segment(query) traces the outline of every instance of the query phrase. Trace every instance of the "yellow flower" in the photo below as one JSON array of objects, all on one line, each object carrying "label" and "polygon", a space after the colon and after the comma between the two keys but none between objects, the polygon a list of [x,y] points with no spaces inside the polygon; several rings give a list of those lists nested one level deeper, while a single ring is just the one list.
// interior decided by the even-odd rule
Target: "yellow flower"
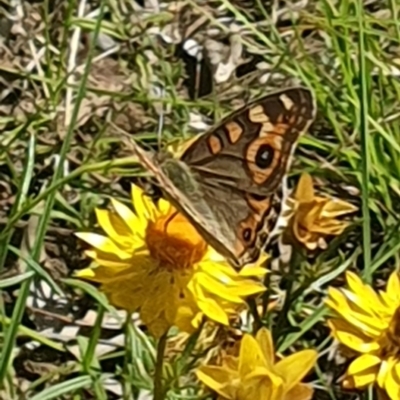
[{"label": "yellow flower", "polygon": [[113,305],[131,312],[139,311],[142,321],[154,336],[161,337],[173,324],[185,331],[190,332],[199,325],[204,315],[217,322],[228,325],[228,316],[245,303],[244,298],[266,290],[259,280],[267,271],[263,268],[250,265],[237,272],[218,254],[208,246],[188,221],[167,202],[162,200],[155,206],[138,187],[132,187],[132,200],[136,213],[132,212],[128,207],[114,199],[111,200],[114,211],[96,210],[97,220],[107,236],[91,233],[77,233],[78,237],[90,244],[92,248],[85,253],[94,260],[96,265],[78,272],[77,276],[101,283],[101,290],[106,294]]},{"label": "yellow flower", "polygon": [[356,211],[357,207],[347,202],[337,199],[315,196],[311,175],[303,173],[300,178],[294,195],[295,205],[295,210],[292,222],[292,231],[296,240],[310,250],[315,250],[317,247],[326,248],[325,237],[333,235],[340,235],[350,223],[336,219],[338,217]]},{"label": "yellow flower", "polygon": [[351,272],[346,272],[346,279],[350,290],[340,290],[330,287],[326,304],[338,314],[338,318],[333,319],[328,322],[334,337],[358,356],[348,368],[344,384],[346,388],[363,388],[371,384],[375,384],[386,392],[391,400],[400,400],[400,281],[397,272],[392,273],[388,281],[386,291],[375,292],[369,285],[364,284],[358,276]]},{"label": "yellow flower", "polygon": [[240,348],[239,357],[225,356],[222,367],[216,366],[201,366],[197,372],[197,377],[207,386],[219,394],[219,400],[306,400],[311,399],[313,392],[312,388],[304,384],[300,383],[302,379],[315,364],[317,356],[317,352],[313,350],[304,350],[275,362],[275,357],[271,334],[266,328],[261,328],[255,338],[248,334],[244,334]]}]

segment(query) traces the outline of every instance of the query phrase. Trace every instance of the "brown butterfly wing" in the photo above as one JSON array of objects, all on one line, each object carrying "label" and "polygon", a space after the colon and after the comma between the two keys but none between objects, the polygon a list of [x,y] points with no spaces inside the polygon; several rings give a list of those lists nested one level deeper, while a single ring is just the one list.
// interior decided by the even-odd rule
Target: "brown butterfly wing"
[{"label": "brown butterfly wing", "polygon": [[206,241],[235,265],[240,266],[256,259],[277,215],[281,204],[281,184],[290,162],[291,155],[301,133],[306,131],[314,118],[315,108],[311,92],[303,88],[293,88],[269,95],[232,114],[215,127],[192,143],[179,160],[167,160],[160,164],[135,144],[134,150],[142,164],[153,173],[166,197],[173,205],[189,219]]},{"label": "brown butterfly wing", "polygon": [[260,247],[276,221],[282,200],[281,185],[290,163],[291,157],[300,135],[307,130],[314,118],[316,110],[312,93],[306,88],[292,88],[269,95],[232,114],[211,130],[197,139],[182,155],[181,160],[190,168],[191,174],[199,186],[202,196],[202,202],[209,205],[216,224],[220,224],[221,236],[225,236],[225,245],[241,264],[252,261],[257,257]]},{"label": "brown butterfly wing", "polygon": [[250,194],[261,196],[271,195],[279,186],[288,168],[291,155],[300,135],[307,130],[315,116],[315,107],[312,93],[307,88],[292,88],[275,93],[258,100],[230,115],[219,124],[205,134],[200,136],[183,154],[181,160],[191,168],[202,180],[207,181],[211,179],[213,183],[236,188]]},{"label": "brown butterfly wing", "polygon": [[[231,262],[234,266],[238,267],[257,258],[259,253],[259,247],[255,246],[251,249],[245,248],[241,242],[237,240],[241,227],[234,229],[236,221],[243,219],[248,215],[248,209],[240,192],[232,192],[229,187],[208,185],[205,187],[198,182],[187,166],[179,160],[169,159],[159,165],[152,155],[140,148],[136,143],[132,143],[133,150],[141,163],[154,177],[158,182],[167,200],[190,221],[204,239],[217,251]],[[214,202],[217,198],[222,199],[225,207],[217,207]]]}]

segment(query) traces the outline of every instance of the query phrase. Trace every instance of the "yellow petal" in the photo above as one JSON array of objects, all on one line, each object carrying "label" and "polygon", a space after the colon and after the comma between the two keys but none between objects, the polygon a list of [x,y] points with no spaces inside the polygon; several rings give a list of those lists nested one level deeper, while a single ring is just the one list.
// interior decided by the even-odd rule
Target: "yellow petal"
[{"label": "yellow petal", "polygon": [[240,270],[239,275],[243,277],[251,277],[262,278],[268,273],[268,269],[259,266],[247,265]]},{"label": "yellow petal", "polygon": [[328,218],[332,219],[341,216],[357,211],[358,209],[357,207],[345,201],[335,198],[334,198],[325,204],[325,205],[323,209],[322,215],[324,218]]},{"label": "yellow petal", "polygon": [[323,235],[330,236],[328,235],[336,236],[341,234],[349,225],[349,223],[345,221],[340,221],[332,220],[326,221],[319,219],[316,223],[312,223],[308,228],[311,232],[321,235]]},{"label": "yellow petal", "polygon": [[[204,315],[202,312],[198,312],[191,321],[192,326],[196,329],[198,329],[201,325],[204,320]],[[190,333],[191,333],[191,330],[186,331]],[[180,327],[177,324],[178,328]],[[182,331],[182,328],[181,329]]]},{"label": "yellow petal", "polygon": [[81,270],[75,272],[74,275],[75,276],[91,280],[91,281],[103,283],[107,282],[115,278],[119,273],[123,273],[124,271],[128,273],[132,270],[132,265],[124,265],[118,268],[114,267],[110,268],[107,266],[100,266],[92,267]]},{"label": "yellow petal", "polygon": [[328,321],[328,325],[332,331],[333,336],[340,342],[349,348],[358,352],[363,353],[368,353],[373,352],[379,350],[379,345],[377,342],[366,336],[360,331],[353,326],[349,324],[345,321],[338,319],[332,319]]},{"label": "yellow petal", "polygon": [[395,368],[391,368],[391,370],[387,372],[386,378],[384,384],[384,388],[389,396],[391,400],[396,400],[400,398],[400,382],[399,377],[396,372]]},{"label": "yellow petal", "polygon": [[198,313],[189,306],[185,305],[186,306],[179,306],[175,318],[174,325],[178,327],[182,332],[193,333],[200,323],[203,316],[203,314],[199,312]]},{"label": "yellow petal", "polygon": [[237,271],[232,267],[224,261],[222,262],[217,262],[211,261],[207,259],[201,262],[200,265],[201,270],[205,272],[208,276],[212,277],[221,282],[225,284],[229,282],[234,278],[238,277]]},{"label": "yellow petal", "polygon": [[274,363],[275,359],[274,347],[271,333],[267,328],[263,327],[257,332],[256,339],[259,344],[260,347],[268,366],[271,368]]},{"label": "yellow petal", "polygon": [[198,305],[201,310],[207,317],[216,322],[220,323],[224,325],[229,325],[229,319],[227,314],[221,306],[214,300],[210,298],[203,298],[198,300]]},{"label": "yellow petal", "polygon": [[241,386],[235,399],[246,400],[282,400],[284,392],[284,383],[282,378],[261,367],[256,367],[255,372],[251,374],[252,377],[241,381]]},{"label": "yellow petal", "polygon": [[390,358],[386,360],[382,360],[376,380],[378,384],[381,388],[385,388],[385,382],[387,378],[388,372],[389,374],[392,368],[393,368],[394,362],[393,358],[389,357]]},{"label": "yellow petal", "polygon": [[130,208],[113,198],[110,198],[114,209],[125,225],[129,229],[131,233],[139,236],[143,239],[147,225],[147,220],[145,223],[137,216],[132,212]]},{"label": "yellow petal", "polygon": [[295,217],[292,229],[293,229],[293,233],[295,238],[301,243],[311,250],[315,250],[318,246],[317,237],[311,233],[301,225],[300,219],[299,217],[295,215]]},{"label": "yellow petal", "polygon": [[105,253],[113,254],[117,256],[122,260],[127,259],[131,257],[130,253],[124,251],[119,247],[109,238],[101,235],[89,232],[81,232],[75,234],[77,237],[93,246],[93,247],[98,249]]},{"label": "yellow petal", "polygon": [[[364,388],[369,385],[373,383],[376,379],[378,371],[378,368],[374,367],[370,368],[362,371],[356,374],[352,375],[353,374],[348,374],[351,379],[351,384],[356,388]],[[345,381],[344,384],[345,386],[349,385],[350,382]],[[352,366],[350,365],[349,369]]]},{"label": "yellow petal", "polygon": [[350,290],[358,295],[357,297],[360,304],[363,308],[368,307],[368,311],[369,310],[373,312],[384,311],[385,309],[380,300],[376,292],[368,285],[364,284],[360,278],[354,273],[350,271],[346,271],[346,280]]},{"label": "yellow petal", "polygon": [[218,390],[228,382],[230,381],[235,374],[235,371],[230,371],[224,368],[215,366],[201,366],[196,372],[197,378],[204,384],[210,388],[218,393]]},{"label": "yellow petal", "polygon": [[271,257],[269,254],[262,252],[259,256],[257,260],[242,267],[239,271],[239,275],[245,277],[257,277],[262,278],[268,271],[264,266],[266,261]]},{"label": "yellow petal", "polygon": [[293,354],[289,356],[278,362],[275,366],[275,370],[280,375],[285,377],[286,386],[287,390],[289,390],[299,383],[303,378],[315,364],[317,359],[318,353],[314,350],[308,349]]},{"label": "yellow petal", "polygon": [[211,293],[225,300],[230,302],[239,304],[243,303],[243,299],[233,291],[229,289],[226,285],[213,279],[207,274],[200,272],[198,272],[193,280],[196,284],[196,295],[199,297],[207,297],[207,293]]},{"label": "yellow petal", "polygon": [[73,275],[77,277],[90,279],[91,278],[95,277],[95,273],[92,268],[87,268],[77,271],[75,271]]},{"label": "yellow petal", "polygon": [[387,285],[386,291],[387,295],[391,298],[396,302],[399,300],[400,294],[400,284],[399,273],[395,270],[390,276]]},{"label": "yellow petal", "polygon": [[117,256],[115,254],[111,254],[105,253],[99,250],[94,249],[92,250],[86,250],[85,253],[88,257],[92,258],[98,265],[115,269],[116,270],[123,268],[128,268],[132,266],[132,258],[122,260]]},{"label": "yellow petal", "polygon": [[256,365],[251,368],[249,373],[242,378],[245,380],[254,380],[252,381],[262,380],[265,378],[269,378],[273,377],[279,380],[282,384],[282,379],[277,375],[272,373],[270,369],[260,366]]},{"label": "yellow petal", "polygon": [[143,237],[137,234],[133,234],[130,228],[124,223],[119,216],[106,210],[96,209],[96,216],[99,224],[108,236],[111,239],[123,250],[127,252],[133,251],[137,248],[143,247],[144,242]]},{"label": "yellow petal", "polygon": [[236,378],[237,378],[237,374],[232,371],[219,367],[213,366],[201,366],[196,372],[198,379],[204,384],[210,388],[221,396],[225,399],[234,399],[235,393],[234,389],[229,386],[229,382]]},{"label": "yellow petal", "polygon": [[367,315],[361,306],[356,309],[350,307],[349,302],[346,298],[343,293],[345,293],[347,297],[354,297],[353,301],[358,299],[351,293],[344,290],[340,291],[336,288],[330,287],[328,290],[328,297],[325,301],[326,304],[333,309],[342,317],[347,321],[355,326],[365,334],[367,334],[372,337],[376,337],[380,335],[382,331],[387,328],[387,323],[380,318],[378,318]]},{"label": "yellow petal", "polygon": [[310,175],[306,173],[303,173],[300,177],[296,188],[295,195],[294,194],[295,199],[301,202],[309,202],[313,200],[314,196],[314,192],[312,179]]},{"label": "yellow petal", "polygon": [[131,192],[133,206],[134,206],[137,216],[141,222],[141,226],[146,226],[149,220],[154,220],[156,213],[156,208],[154,204],[144,193],[142,189],[137,186],[132,185]]},{"label": "yellow petal", "polygon": [[246,297],[264,292],[266,289],[264,285],[260,282],[257,282],[253,280],[246,279],[243,279],[232,282],[229,286],[230,291],[232,291],[237,295],[241,297]]},{"label": "yellow petal", "polygon": [[372,355],[368,354],[364,354],[354,360],[348,368],[347,372],[349,373],[347,374],[353,375],[361,373],[364,371],[377,366],[381,363],[381,359],[379,357]]},{"label": "yellow petal", "polygon": [[170,210],[172,206],[171,205],[168,201],[162,198],[158,200],[158,208],[160,212],[162,215],[166,215],[170,214]]},{"label": "yellow petal", "polygon": [[257,366],[267,368],[268,366],[263,353],[256,339],[249,334],[245,334],[242,339],[239,356],[239,374],[242,378],[251,373],[253,369]]}]

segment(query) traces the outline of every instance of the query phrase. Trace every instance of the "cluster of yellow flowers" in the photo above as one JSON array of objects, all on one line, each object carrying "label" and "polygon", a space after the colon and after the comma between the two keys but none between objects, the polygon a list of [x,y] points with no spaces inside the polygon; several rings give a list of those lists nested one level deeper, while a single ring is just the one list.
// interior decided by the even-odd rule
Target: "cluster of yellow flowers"
[{"label": "cluster of yellow flowers", "polygon": [[317,352],[313,350],[305,350],[301,351],[275,362],[275,354],[271,334],[265,327],[257,331],[256,338],[246,333],[241,341],[239,357],[225,356],[222,366],[201,366],[197,372],[198,378],[206,385],[218,393],[220,399],[238,400],[305,400],[311,398],[313,391],[310,386],[300,383],[302,379],[314,365],[317,358]]},{"label": "cluster of yellow flowers", "polygon": [[[154,337],[161,338],[173,325],[185,332],[194,332],[205,318],[228,326],[230,317],[246,306],[246,298],[262,293],[265,289],[261,281],[267,271],[259,264],[246,266],[239,271],[232,268],[221,256],[208,246],[186,219],[163,199],[156,206],[136,185],[132,189],[132,201],[135,211],[113,199],[113,211],[97,210],[97,221],[107,236],[91,233],[78,233],[79,237],[91,245],[86,254],[95,261],[92,266],[79,272],[78,276],[101,284],[101,289],[115,306],[132,312],[139,311],[141,319]],[[327,304],[339,317],[328,321],[334,338],[360,356],[349,366],[344,385],[348,388],[363,388],[375,383],[391,400],[400,399],[400,282],[397,274],[391,275],[386,292],[377,293],[352,273],[347,272],[347,280],[350,290],[329,289]],[[253,338],[249,333],[243,336],[238,357],[226,356],[220,366],[201,366],[197,372],[198,379],[218,394],[220,399],[251,400],[304,400],[312,398],[313,390],[300,382],[316,363],[317,351],[304,350],[284,358],[275,354],[270,332],[262,327]],[[326,237],[343,233],[349,222],[336,219],[357,209],[345,201],[315,195],[311,177],[303,173],[294,195],[295,210],[289,227],[294,239],[309,250],[326,247]]]}]

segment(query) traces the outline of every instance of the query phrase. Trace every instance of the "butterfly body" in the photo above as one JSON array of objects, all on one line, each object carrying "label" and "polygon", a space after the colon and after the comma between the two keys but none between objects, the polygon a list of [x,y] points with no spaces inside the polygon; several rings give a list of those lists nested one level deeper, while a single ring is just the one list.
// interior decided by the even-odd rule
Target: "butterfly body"
[{"label": "butterfly body", "polygon": [[294,148],[301,134],[307,130],[315,115],[314,101],[311,92],[304,88],[294,88],[271,94],[233,113],[216,126],[192,142],[179,159],[152,156],[134,143],[134,150],[143,166],[153,174],[164,195],[195,227],[207,242],[236,266],[241,266],[256,259],[277,218],[276,209],[280,209],[282,181],[288,169]]}]

